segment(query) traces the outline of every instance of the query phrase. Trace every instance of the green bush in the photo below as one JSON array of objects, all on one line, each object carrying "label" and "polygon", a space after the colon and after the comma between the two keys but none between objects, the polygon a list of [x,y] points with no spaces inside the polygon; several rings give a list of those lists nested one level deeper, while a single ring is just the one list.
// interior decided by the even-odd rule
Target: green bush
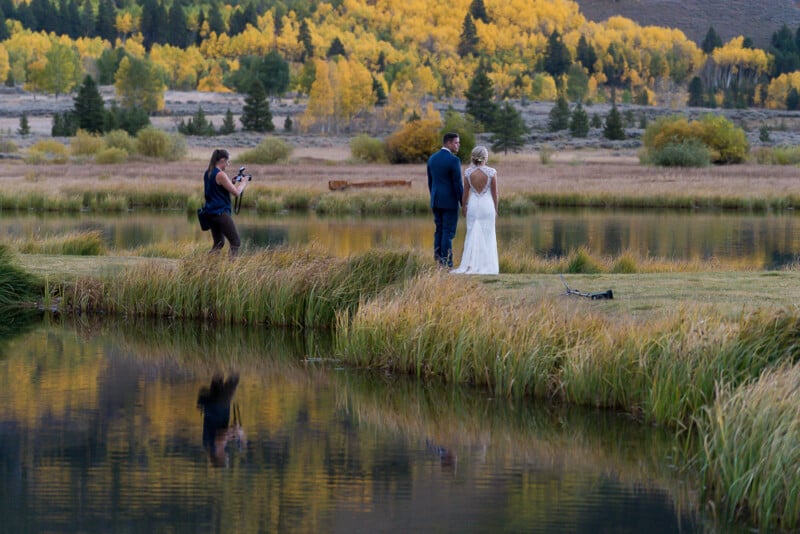
[{"label": "green bush", "polygon": [[800,146],[794,146],[788,147],[786,146],[770,148],[761,147],[753,151],[753,156],[756,162],[760,164],[779,165],[796,165],[800,164]]},{"label": "green bush", "polygon": [[117,129],[106,133],[103,138],[107,148],[118,148],[123,150],[130,154],[136,153],[136,139],[130,136],[125,130]]},{"label": "green bush", "polygon": [[128,160],[129,155],[128,152],[121,148],[113,147],[109,147],[98,152],[95,156],[95,162],[99,164],[116,164],[123,163]]},{"label": "green bush", "polygon": [[37,142],[31,146],[25,159],[26,163],[66,163],[68,160],[68,150],[66,146],[59,142],[51,139],[45,139]]},{"label": "green bush", "polygon": [[8,139],[0,139],[0,153],[13,153],[18,151],[18,147],[12,140]]},{"label": "green bush", "polygon": [[240,154],[236,159],[242,163],[265,164],[271,164],[288,161],[293,149],[291,145],[282,139],[270,136],[265,138],[255,147]]},{"label": "green bush", "polygon": [[350,140],[351,155],[355,160],[370,163],[379,163],[386,162],[387,158],[383,141],[380,139],[371,137],[365,134],[360,134]]},{"label": "green bush", "polygon": [[181,159],[186,153],[187,149],[185,141],[183,137],[179,135],[171,135],[161,130],[151,127],[147,127],[136,133],[136,152],[143,156],[173,161]]},{"label": "green bush", "polygon": [[648,162],[654,165],[666,167],[704,167],[709,165],[711,157],[710,152],[707,146],[697,139],[687,139],[681,142],[670,142],[658,149],[654,149],[647,154]]},{"label": "green bush", "polygon": [[717,163],[731,164],[744,162],[749,150],[749,145],[744,130],[736,126],[728,119],[722,116],[707,114],[699,120],[702,127],[702,141],[712,150],[712,162]]},{"label": "green bush", "polygon": [[96,154],[104,148],[105,144],[103,139],[84,130],[79,129],[74,137],[71,138],[70,142],[72,155],[92,155]]},{"label": "green bush", "polygon": [[417,163],[426,162],[428,158],[440,146],[442,141],[440,135],[441,121],[437,119],[417,119],[409,122],[388,137],[386,141],[386,152],[391,163]]},{"label": "green bush", "polygon": [[646,155],[644,159],[655,162],[656,154],[668,145],[680,145],[691,140],[699,141],[708,149],[710,161],[717,164],[740,163],[744,161],[747,155],[749,148],[745,133],[742,129],[735,126],[731,121],[724,117],[709,114],[697,121],[688,121],[685,117],[677,115],[666,117],[662,117],[651,123],[646,129],[642,139]]}]

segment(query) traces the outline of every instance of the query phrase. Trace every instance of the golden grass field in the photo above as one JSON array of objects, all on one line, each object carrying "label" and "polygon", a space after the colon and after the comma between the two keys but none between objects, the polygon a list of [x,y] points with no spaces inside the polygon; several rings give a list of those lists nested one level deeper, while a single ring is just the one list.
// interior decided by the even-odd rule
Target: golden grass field
[{"label": "golden grass field", "polygon": [[[527,149],[521,153],[491,154],[489,164],[497,168],[500,195],[516,193],[571,194],[604,194],[609,196],[654,197],[658,196],[735,197],[765,199],[800,194],[800,180],[795,166],[749,164],[689,169],[654,168],[641,165],[634,150],[567,150],[555,153],[548,164],[541,163],[537,150]],[[139,159],[116,165],[81,163],[30,165],[20,160],[6,160],[0,168],[0,185],[7,191],[52,191],[119,188],[166,189],[173,190],[202,189],[202,175],[212,150],[202,147],[190,147],[188,156],[182,161],[166,162]],[[350,160],[349,147],[341,143],[324,147],[296,147],[289,163],[270,165],[248,165],[248,171],[254,175],[253,187],[327,190],[329,180],[411,180],[413,193],[426,194],[425,164],[392,165],[355,163]],[[234,168],[238,168],[236,147],[226,147],[231,151]]]}]

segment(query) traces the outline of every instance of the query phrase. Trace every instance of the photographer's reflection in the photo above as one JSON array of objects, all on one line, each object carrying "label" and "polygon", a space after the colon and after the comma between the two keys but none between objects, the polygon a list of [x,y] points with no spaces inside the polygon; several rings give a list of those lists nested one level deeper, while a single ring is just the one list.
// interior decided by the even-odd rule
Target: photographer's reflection
[{"label": "photographer's reflection", "polygon": [[245,440],[244,432],[242,428],[238,405],[233,402],[233,425],[230,424],[230,418],[232,399],[239,382],[239,374],[232,374],[226,380],[220,373],[213,377],[209,386],[200,388],[197,401],[197,405],[203,414],[203,426],[202,433],[203,445],[207,452],[209,459],[214,466],[222,467],[227,465],[228,459],[226,448],[230,441],[237,443],[240,449],[244,446]]}]

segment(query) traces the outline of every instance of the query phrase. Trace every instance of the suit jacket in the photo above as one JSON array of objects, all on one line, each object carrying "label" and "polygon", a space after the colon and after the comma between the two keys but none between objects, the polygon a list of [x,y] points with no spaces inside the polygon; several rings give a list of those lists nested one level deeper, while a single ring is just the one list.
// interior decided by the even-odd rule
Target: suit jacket
[{"label": "suit jacket", "polygon": [[463,186],[462,171],[460,159],[444,147],[431,156],[428,160],[427,166],[428,186],[431,198],[430,207],[442,209],[459,209],[463,193]]}]

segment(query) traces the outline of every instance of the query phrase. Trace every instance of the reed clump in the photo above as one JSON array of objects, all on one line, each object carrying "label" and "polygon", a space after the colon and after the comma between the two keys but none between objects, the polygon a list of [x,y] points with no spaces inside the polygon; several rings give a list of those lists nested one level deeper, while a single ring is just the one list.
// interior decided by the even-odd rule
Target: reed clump
[{"label": "reed clump", "polygon": [[[243,256],[232,262],[223,255],[200,254],[183,260],[176,266],[153,262],[134,267],[112,279],[96,280],[103,287],[98,302],[91,302],[107,313],[123,315],[207,319],[227,324],[238,323],[309,327],[329,327],[334,324],[337,314],[353,314],[360,303],[389,286],[421,271],[426,264],[417,253],[382,250],[373,250],[363,255],[346,259],[334,258],[312,247],[288,247],[265,250]],[[65,285],[62,290],[67,293],[80,290],[79,286]],[[67,296],[65,302],[80,302],[79,296]]]},{"label": "reed clump", "polygon": [[27,272],[16,264],[14,252],[6,243],[0,243],[0,311],[36,302],[41,297],[44,287],[43,281],[38,277]]},{"label": "reed clump", "polygon": [[22,254],[47,254],[93,256],[103,255],[107,253],[107,247],[101,231],[97,230],[71,232],[63,235],[47,236],[37,239],[18,240],[13,243]]},{"label": "reed clump", "polygon": [[563,273],[584,274],[596,274],[603,273],[626,274],[725,271],[730,270],[741,271],[755,268],[734,258],[723,260],[717,258],[678,260],[660,257],[646,257],[633,251],[624,251],[617,256],[597,255],[585,247],[573,250],[565,256],[544,256],[537,254],[526,244],[516,242],[498,251],[500,272],[506,274],[538,273],[543,274],[559,274]]},{"label": "reed clump", "polygon": [[438,376],[452,382],[484,385],[498,395],[517,396],[558,397],[575,404],[619,408],[640,415],[643,419],[679,427],[690,425],[693,416],[713,399],[717,383],[738,385],[758,375],[763,369],[795,356],[800,350],[800,316],[786,312],[778,315],[756,313],[732,320],[705,308],[682,309],[672,315],[642,323],[569,306],[567,301],[544,300],[524,307],[494,300],[480,282],[444,274],[424,275],[409,280],[405,285],[361,305],[351,321],[340,316],[336,348],[344,360],[359,366],[390,369],[419,376]]},{"label": "reed clump", "polygon": [[697,458],[698,466],[705,483],[705,495],[717,505],[716,512],[725,520],[744,520],[765,530],[795,531],[800,525],[800,487],[798,483],[800,460],[800,365],[788,363],[777,367],[765,369],[759,378],[743,387],[735,388],[720,383],[715,401],[698,415],[700,433],[703,438],[701,451]]}]

